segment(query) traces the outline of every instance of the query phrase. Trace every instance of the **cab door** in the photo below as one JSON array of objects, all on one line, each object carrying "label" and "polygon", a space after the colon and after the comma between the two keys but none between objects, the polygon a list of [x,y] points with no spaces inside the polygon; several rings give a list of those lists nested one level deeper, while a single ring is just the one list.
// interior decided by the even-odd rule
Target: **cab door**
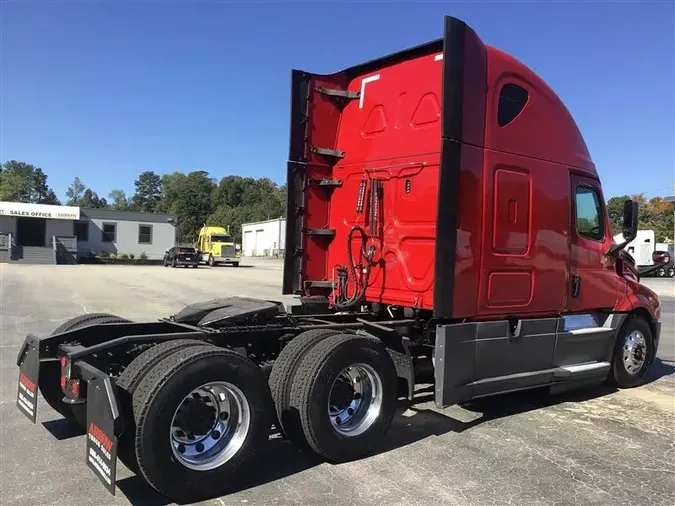
[{"label": "cab door", "polygon": [[570,273],[566,312],[575,313],[581,312],[592,313],[598,310],[613,308],[617,300],[620,286],[620,279],[615,270],[615,259],[606,255],[613,241],[600,184],[597,179],[571,174],[571,195],[570,258]]}]

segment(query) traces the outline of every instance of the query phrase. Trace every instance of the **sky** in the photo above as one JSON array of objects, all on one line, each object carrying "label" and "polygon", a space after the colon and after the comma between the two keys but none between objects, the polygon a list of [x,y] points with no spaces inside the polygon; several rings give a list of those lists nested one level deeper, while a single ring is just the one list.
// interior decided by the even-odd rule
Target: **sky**
[{"label": "sky", "polygon": [[132,195],[136,176],[144,170],[166,173],[177,171],[205,170],[218,179],[231,174],[267,177],[283,185],[288,149],[290,71],[294,68],[320,73],[329,73],[442,36],[444,15],[452,15],[468,22],[486,43],[510,53],[538,73],[563,100],[579,125],[601,177],[605,197],[642,192],[648,197],[675,194],[675,1],[633,2],[614,1],[446,2],[321,2],[84,0],[78,1],[0,0],[0,162],[15,159],[39,166],[48,174],[48,183],[61,199],[76,175],[101,196],[118,187]]}]

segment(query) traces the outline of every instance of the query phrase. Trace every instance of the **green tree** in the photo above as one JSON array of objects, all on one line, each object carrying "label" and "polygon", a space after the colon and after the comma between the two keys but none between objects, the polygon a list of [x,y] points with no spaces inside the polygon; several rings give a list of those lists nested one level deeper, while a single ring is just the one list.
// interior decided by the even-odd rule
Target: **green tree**
[{"label": "green tree", "polygon": [[247,222],[271,219],[285,216],[286,210],[286,186],[280,187],[270,179],[264,178],[257,179],[239,176],[227,176],[220,180],[218,186],[213,193],[213,200],[214,212],[208,217],[207,224],[217,226],[227,226],[236,242],[241,242],[241,225]]},{"label": "green tree", "polygon": [[14,160],[10,160],[0,166],[0,200],[12,202],[34,203],[45,204],[52,204],[56,205],[60,204],[59,200],[52,189],[47,184],[47,176],[42,169],[27,163]]},{"label": "green tree", "polygon": [[186,243],[195,241],[198,230],[206,221],[209,215],[213,212],[212,199],[212,194],[215,188],[215,183],[209,176],[207,171],[192,171],[188,174],[180,173],[167,174],[162,177],[162,197],[158,209],[176,215],[177,219],[177,235],[178,241]]},{"label": "green tree", "polygon": [[84,208],[95,209],[101,209],[107,207],[107,202],[105,198],[99,198],[96,192],[87,187],[77,205]]},{"label": "green tree", "polygon": [[121,211],[132,210],[129,202],[124,191],[120,189],[114,189],[109,192],[108,197],[109,201],[108,206],[112,209]]},{"label": "green tree", "polygon": [[162,185],[162,180],[160,176],[151,171],[145,171],[140,174],[135,182],[135,186],[136,190],[132,200],[138,209],[145,212],[156,212],[161,197]]},{"label": "green tree", "polygon": [[639,207],[639,218],[638,225],[640,230],[655,230],[656,242],[665,242],[672,241],[675,235],[674,226],[675,228],[673,209],[672,203],[667,202],[661,197],[655,197],[648,200],[642,193],[630,196],[626,195],[609,198],[606,207],[610,222],[613,236],[621,233],[622,229],[623,205],[625,200],[632,199],[638,203]]},{"label": "green tree", "polygon": [[100,198],[96,192],[89,188],[81,181],[79,177],[76,177],[66,191],[67,205],[79,206],[83,208],[103,208],[107,207],[107,202],[105,198]]},{"label": "green tree", "polygon": [[67,205],[78,206],[87,188],[85,184],[81,181],[79,177],[76,177],[66,191]]}]

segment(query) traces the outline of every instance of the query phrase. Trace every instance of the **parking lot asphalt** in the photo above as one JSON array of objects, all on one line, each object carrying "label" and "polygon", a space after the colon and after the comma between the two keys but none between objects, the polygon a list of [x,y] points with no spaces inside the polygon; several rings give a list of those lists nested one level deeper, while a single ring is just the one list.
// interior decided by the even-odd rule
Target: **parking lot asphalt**
[{"label": "parking lot asphalt", "polygon": [[[458,505],[524,504],[531,505],[576,504],[669,505],[675,504],[675,306],[673,280],[645,279],[645,283],[656,288],[662,300],[662,342],[646,386],[619,391],[601,387],[558,396],[524,393],[503,396],[467,406],[437,410],[423,387],[414,406],[402,406],[382,449],[375,455],[350,464],[330,465],[301,453],[280,438],[270,442],[267,455],[238,492],[199,504],[212,505],[317,505],[321,504]],[[114,505],[162,506],[169,504],[119,463],[117,496],[110,496],[85,464],[85,438],[74,434],[41,399],[36,426],[31,424],[15,407],[17,378],[16,353],[27,332],[49,334],[60,322],[84,312],[109,312],[134,319],[153,319],[170,314],[195,301],[234,294],[290,301],[280,296],[281,264],[277,261],[257,261],[253,267],[182,269],[142,266],[52,266],[0,265],[0,505],[27,506],[54,504],[67,506]]]}]

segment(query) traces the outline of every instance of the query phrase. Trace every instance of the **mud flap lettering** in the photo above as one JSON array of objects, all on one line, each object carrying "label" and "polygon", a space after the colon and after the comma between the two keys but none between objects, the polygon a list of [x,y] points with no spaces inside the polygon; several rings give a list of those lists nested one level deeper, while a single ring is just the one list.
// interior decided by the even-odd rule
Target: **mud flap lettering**
[{"label": "mud flap lettering", "polygon": [[117,446],[118,442],[115,433],[115,420],[118,416],[117,402],[113,392],[113,387],[109,377],[104,378],[94,378],[89,382],[87,400],[87,422],[86,461],[88,466],[96,475],[110,493],[115,496],[116,482]]},{"label": "mud flap lettering", "polygon": [[38,394],[39,358],[39,352],[36,346],[32,344],[26,343],[24,347],[22,360],[19,366],[19,374],[16,404],[18,408],[32,423],[36,423],[37,415]]}]

